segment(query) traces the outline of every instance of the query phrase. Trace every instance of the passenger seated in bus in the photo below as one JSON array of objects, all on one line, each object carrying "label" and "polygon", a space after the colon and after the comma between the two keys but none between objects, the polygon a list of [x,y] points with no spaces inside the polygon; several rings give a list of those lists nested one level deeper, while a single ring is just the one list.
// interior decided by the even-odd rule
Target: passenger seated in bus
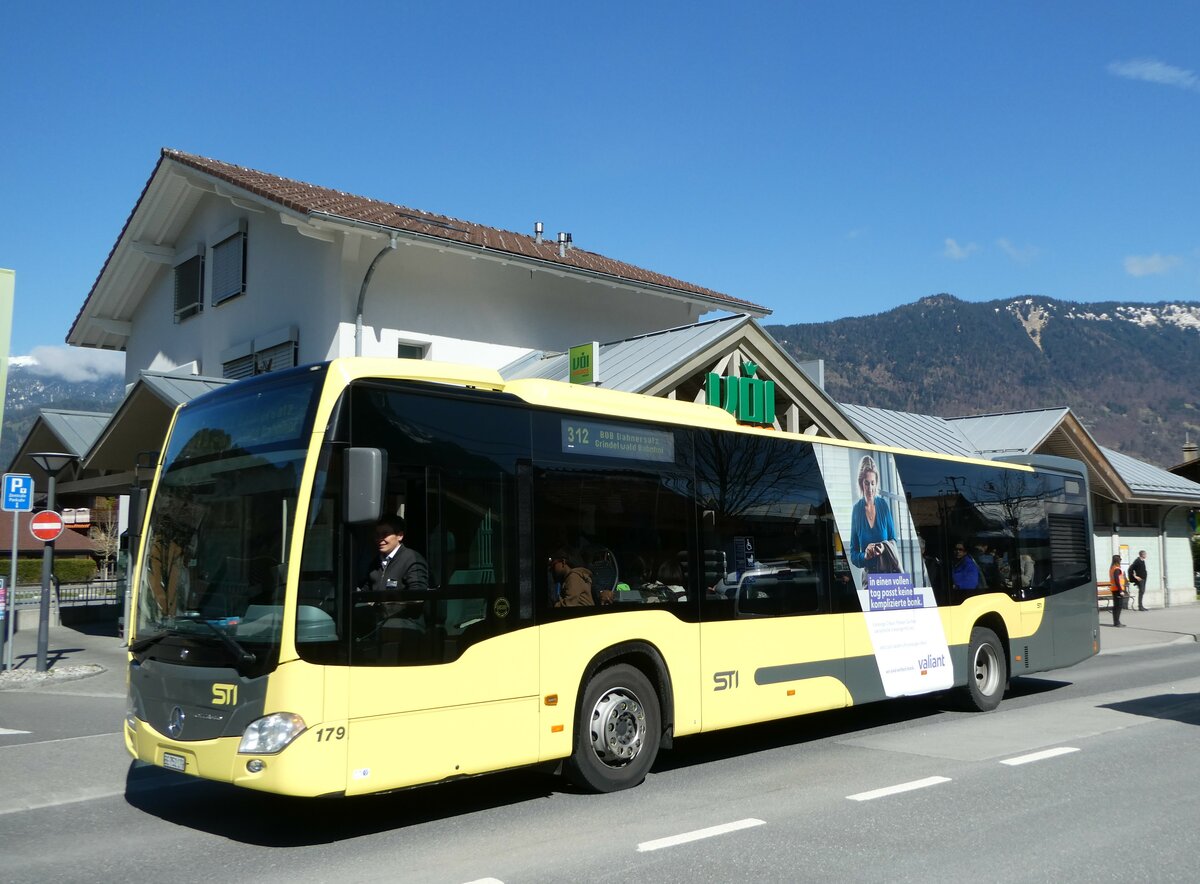
[{"label": "passenger seated in bus", "polygon": [[986,587],[981,575],[979,567],[967,552],[967,548],[964,542],[957,542],[954,547],[954,554],[955,560],[952,570],[952,578],[955,589],[966,591],[976,591]]},{"label": "passenger seated in bus", "polygon": [[973,558],[981,574],[981,582],[986,586],[998,586],[1002,584],[997,553],[986,541],[976,544]]},{"label": "passenger seated in bus", "polygon": [[557,596],[553,601],[553,606],[557,608],[568,607],[595,606],[595,601],[592,594],[592,572],[582,565],[579,554],[574,551],[560,548],[549,558],[549,568],[557,588]]},{"label": "passenger seated in bus", "polygon": [[918,537],[922,559],[925,568],[926,578],[930,586],[936,593],[942,589],[943,567],[938,556],[928,551],[924,537]]},{"label": "passenger seated in bus", "polygon": [[1033,586],[1035,570],[1035,564],[1032,556],[1025,554],[1020,554],[1020,563],[1021,585],[1024,588],[1029,588]]},{"label": "passenger seated in bus", "polygon": [[686,601],[686,593],[683,583],[684,579],[682,569],[678,562],[672,559],[666,559],[658,566],[656,580],[644,587],[652,597],[665,602]]},{"label": "passenger seated in bus", "polygon": [[405,524],[402,518],[393,516],[382,519],[375,525],[375,539],[378,555],[366,577],[357,588],[357,592],[370,594],[364,600],[378,606],[377,615],[383,620],[398,617],[416,621],[422,616],[424,601],[410,599],[407,594],[426,592],[428,588],[428,566],[422,555],[404,544]]}]

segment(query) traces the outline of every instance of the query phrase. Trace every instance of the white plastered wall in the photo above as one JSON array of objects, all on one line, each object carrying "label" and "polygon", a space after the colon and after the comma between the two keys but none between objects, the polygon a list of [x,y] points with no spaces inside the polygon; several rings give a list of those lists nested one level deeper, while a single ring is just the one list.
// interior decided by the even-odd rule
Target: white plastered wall
[{"label": "white plastered wall", "polygon": [[[358,231],[320,230],[321,239],[302,235],[273,211],[253,212],[213,194],[202,198],[174,246],[181,253],[201,242],[206,248],[204,311],[175,324],[173,316],[174,278],[172,267],[164,264],[135,314],[127,347],[126,382],[133,383],[141,370],[170,371],[196,361],[202,375],[221,376],[223,357],[254,340],[294,330],[300,364],[355,354],[355,313],[364,276],[387,238]],[[560,350],[591,340],[609,341],[694,322],[702,315],[699,306],[685,300],[569,277],[552,269],[535,269],[488,255],[464,254],[450,247],[416,244],[399,237],[397,248],[379,260],[364,299],[362,355],[395,357],[399,343],[428,345],[427,358],[500,367],[533,349]],[[211,249],[221,232],[240,219],[247,225],[247,292],[213,307],[211,295]]]}]

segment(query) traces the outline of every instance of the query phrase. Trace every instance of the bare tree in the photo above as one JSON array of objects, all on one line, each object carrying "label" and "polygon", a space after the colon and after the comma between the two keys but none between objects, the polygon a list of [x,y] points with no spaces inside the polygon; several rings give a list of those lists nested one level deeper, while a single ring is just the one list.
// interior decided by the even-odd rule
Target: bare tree
[{"label": "bare tree", "polygon": [[101,577],[107,579],[110,575],[110,570],[119,553],[120,533],[117,503],[114,498],[97,499],[93,509],[92,526],[89,531],[92,548],[100,561]]}]

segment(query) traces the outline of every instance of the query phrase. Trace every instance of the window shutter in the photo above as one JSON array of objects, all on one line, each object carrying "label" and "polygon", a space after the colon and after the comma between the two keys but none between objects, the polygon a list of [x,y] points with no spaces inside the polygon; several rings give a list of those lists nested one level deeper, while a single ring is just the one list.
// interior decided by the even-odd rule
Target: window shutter
[{"label": "window shutter", "polygon": [[202,311],[203,307],[203,284],[204,258],[201,253],[175,266],[174,271],[174,318],[177,323]]},{"label": "window shutter", "polygon": [[256,363],[254,373],[259,374],[294,367],[296,363],[296,343],[292,341],[286,341],[279,344],[265,349],[254,355]]},{"label": "window shutter", "polygon": [[213,256],[212,301],[214,305],[244,293],[246,288],[245,281],[246,257],[246,232],[240,231],[213,246]]},{"label": "window shutter", "polygon": [[223,378],[230,379],[236,380],[252,376],[254,374],[255,362],[254,354],[248,354],[248,355],[231,360],[223,364]]}]

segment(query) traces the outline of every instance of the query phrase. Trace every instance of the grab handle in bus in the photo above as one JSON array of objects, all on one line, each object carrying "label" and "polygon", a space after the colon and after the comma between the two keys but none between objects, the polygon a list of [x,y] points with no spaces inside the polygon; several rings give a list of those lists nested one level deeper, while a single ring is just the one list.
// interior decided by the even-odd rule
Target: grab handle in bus
[{"label": "grab handle in bus", "polygon": [[386,471],[386,453],[377,448],[352,447],[345,450],[343,499],[344,503],[344,521],[350,524],[374,523],[380,518],[383,510],[384,486]]}]

